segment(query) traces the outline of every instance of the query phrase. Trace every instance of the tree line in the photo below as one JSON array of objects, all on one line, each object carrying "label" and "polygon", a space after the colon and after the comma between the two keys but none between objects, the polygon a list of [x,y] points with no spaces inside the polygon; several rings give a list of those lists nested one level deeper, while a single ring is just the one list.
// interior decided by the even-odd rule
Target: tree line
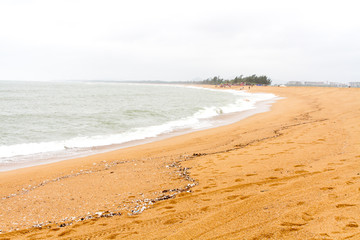
[{"label": "tree line", "polygon": [[244,77],[243,75],[237,76],[233,79],[227,80],[223,79],[218,76],[206,79],[197,83],[201,84],[217,85],[226,84],[234,84],[239,85],[237,84],[250,85],[270,85],[272,80],[266,76],[258,76],[254,74],[254,75]]}]

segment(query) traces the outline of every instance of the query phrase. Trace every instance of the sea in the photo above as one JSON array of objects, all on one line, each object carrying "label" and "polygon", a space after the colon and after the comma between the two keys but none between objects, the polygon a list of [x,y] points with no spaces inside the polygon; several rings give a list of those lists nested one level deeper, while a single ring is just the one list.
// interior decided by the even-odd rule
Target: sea
[{"label": "sea", "polygon": [[274,94],[252,93],[240,91],[240,87],[229,89],[212,89],[186,85],[164,84],[141,84],[135,83],[78,81],[54,82],[0,81],[0,171],[4,171],[79,157],[158,140],[186,133],[220,126],[233,123],[258,112],[268,111],[272,103],[278,98]]}]

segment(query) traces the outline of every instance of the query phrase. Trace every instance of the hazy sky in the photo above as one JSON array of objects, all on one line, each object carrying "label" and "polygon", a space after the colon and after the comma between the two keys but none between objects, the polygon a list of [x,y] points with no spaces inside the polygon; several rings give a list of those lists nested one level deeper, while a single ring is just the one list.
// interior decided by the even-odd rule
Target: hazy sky
[{"label": "hazy sky", "polygon": [[175,1],[143,0],[56,0],[33,1],[29,0],[0,0],[0,80],[149,80],[184,81],[207,78],[217,75],[228,79],[241,74],[245,75],[256,74],[269,76],[274,82],[301,81],[332,81],[341,82],[360,81],[360,1],[343,1],[320,0],[285,1],[273,0],[269,1],[243,0],[232,1],[224,0],[213,1],[209,0]]}]

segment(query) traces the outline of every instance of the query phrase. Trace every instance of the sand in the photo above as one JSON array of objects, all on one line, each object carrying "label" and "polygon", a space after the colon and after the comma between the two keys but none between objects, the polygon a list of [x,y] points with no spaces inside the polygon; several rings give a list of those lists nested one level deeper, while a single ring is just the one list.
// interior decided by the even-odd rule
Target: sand
[{"label": "sand", "polygon": [[271,111],[254,115],[234,124],[184,135],[148,144],[82,158],[0,173],[0,219],[1,239],[165,239],[360,239],[360,89],[292,87],[255,87],[249,91],[274,93],[284,98],[273,105]]}]

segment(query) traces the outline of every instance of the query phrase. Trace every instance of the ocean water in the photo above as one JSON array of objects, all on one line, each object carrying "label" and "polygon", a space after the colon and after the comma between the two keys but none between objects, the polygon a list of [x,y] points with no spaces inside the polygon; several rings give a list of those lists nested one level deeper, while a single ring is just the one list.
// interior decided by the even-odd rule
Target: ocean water
[{"label": "ocean water", "polygon": [[97,82],[38,82],[0,81],[0,171],[4,170],[50,162],[56,160],[91,154],[113,148],[127,146],[140,140],[151,141],[159,138],[223,125],[238,120],[241,113],[258,108],[259,103],[276,99],[273,94],[251,94],[244,91],[226,90],[215,90],[186,86]]}]

